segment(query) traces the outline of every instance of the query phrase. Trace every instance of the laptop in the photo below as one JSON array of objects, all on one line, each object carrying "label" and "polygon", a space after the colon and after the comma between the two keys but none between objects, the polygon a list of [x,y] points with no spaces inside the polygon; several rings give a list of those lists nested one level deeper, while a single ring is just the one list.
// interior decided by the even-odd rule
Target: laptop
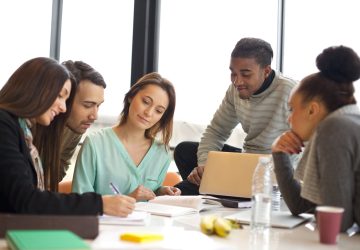
[{"label": "laptop", "polygon": [[[218,197],[226,200],[245,201],[251,199],[252,187],[252,177],[260,156],[270,156],[266,154],[239,153],[215,151],[209,151],[207,161],[204,170],[199,189],[199,194]],[[237,208],[236,204],[232,204]],[[232,206],[228,204],[227,206]]]}]

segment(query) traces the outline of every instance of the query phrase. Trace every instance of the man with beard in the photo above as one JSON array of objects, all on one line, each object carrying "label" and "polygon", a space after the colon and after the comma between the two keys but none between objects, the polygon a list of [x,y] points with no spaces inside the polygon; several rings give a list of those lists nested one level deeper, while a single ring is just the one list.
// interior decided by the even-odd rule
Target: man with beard
[{"label": "man with beard", "polygon": [[71,112],[67,122],[67,126],[64,132],[64,138],[61,150],[61,167],[62,171],[60,174],[60,180],[65,176],[70,164],[71,159],[82,136],[91,125],[97,120],[99,107],[104,101],[104,89],[106,88],[106,84],[101,74],[89,65],[81,61],[73,61],[69,60],[62,63],[72,74],[76,81],[76,93],[74,98]]},{"label": "man with beard", "polygon": [[[197,194],[207,157],[209,151],[219,151],[256,153],[267,154],[271,154],[271,146],[275,138],[289,129],[287,119],[289,112],[287,101],[292,88],[296,85],[296,81],[285,77],[271,68],[271,64],[273,53],[271,46],[268,42],[257,38],[242,38],[236,45],[231,54],[230,66],[231,76],[231,83],[222,102],[202,136],[200,143],[194,142],[183,142],[176,146],[174,153],[174,159],[181,175],[184,180],[176,185],[181,191],[183,195],[193,195]],[[246,135],[242,150],[225,144],[234,128],[240,123]]]}]

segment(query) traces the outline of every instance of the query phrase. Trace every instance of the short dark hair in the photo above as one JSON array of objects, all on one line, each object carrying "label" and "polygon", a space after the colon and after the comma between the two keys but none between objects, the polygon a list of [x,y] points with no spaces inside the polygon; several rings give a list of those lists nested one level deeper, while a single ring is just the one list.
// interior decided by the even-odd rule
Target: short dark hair
[{"label": "short dark hair", "polygon": [[257,38],[251,38],[247,37],[249,38],[243,38],[237,42],[237,43],[231,54],[231,57],[234,58],[240,57],[243,58],[254,58],[258,64],[259,64],[263,67],[270,65],[273,57],[273,51],[270,44],[267,42],[261,39]]},{"label": "short dark hair", "polygon": [[354,96],[354,92],[353,81],[360,79],[360,59],[356,52],[349,47],[341,46],[334,46],[326,49],[316,57],[316,64],[320,72],[312,74],[304,78],[296,91],[302,95],[302,101],[304,104],[316,98],[323,102],[329,112],[331,112],[343,106],[350,104],[356,104],[356,100]]},{"label": "short dark hair", "polygon": [[65,61],[61,64],[63,65],[67,68],[75,79],[78,87],[79,82],[83,80],[88,80],[92,82],[96,85],[101,86],[105,89],[106,88],[106,84],[102,75],[92,67],[88,64],[82,61],[77,61],[67,60],[69,61]]}]

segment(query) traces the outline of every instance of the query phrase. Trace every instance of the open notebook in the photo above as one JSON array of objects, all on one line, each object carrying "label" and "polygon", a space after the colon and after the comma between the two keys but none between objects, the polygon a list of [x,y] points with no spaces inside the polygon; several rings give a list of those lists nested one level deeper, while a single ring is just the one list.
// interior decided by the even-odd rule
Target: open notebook
[{"label": "open notebook", "polygon": [[147,202],[137,202],[135,206],[135,210],[140,211],[145,211],[151,214],[170,217],[191,214],[196,213],[205,210],[222,206],[218,204],[208,204],[205,199],[201,196],[158,196],[153,199]]},{"label": "open notebook", "polygon": [[[295,227],[313,218],[313,214],[302,214],[298,216],[294,216],[288,211],[273,211],[271,217],[271,226],[273,227],[282,228],[286,228],[290,229]],[[245,224],[250,224],[251,216],[251,210],[249,209],[250,210],[241,211],[227,216],[224,218],[232,219]]]}]

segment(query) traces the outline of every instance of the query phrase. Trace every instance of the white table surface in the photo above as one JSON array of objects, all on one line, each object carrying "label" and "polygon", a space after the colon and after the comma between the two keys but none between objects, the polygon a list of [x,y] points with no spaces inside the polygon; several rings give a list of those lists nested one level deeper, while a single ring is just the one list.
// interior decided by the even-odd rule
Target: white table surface
[{"label": "white table surface", "polygon": [[[311,231],[302,224],[294,229],[285,229],[271,228],[268,233],[262,238],[251,233],[249,226],[245,225],[243,229],[233,229],[228,237],[222,238],[215,235],[209,237],[224,247],[221,249],[240,249],[245,250],[249,249],[264,250],[276,249],[299,250],[344,249],[354,249],[360,250],[360,234],[350,237],[345,234],[340,234],[338,244],[336,245],[327,245],[319,243],[318,236],[318,231]],[[184,228],[184,230],[200,231],[199,223],[202,215],[209,214],[214,214],[223,216],[240,211],[236,209],[226,208],[217,208],[217,209],[196,214],[184,216],[174,217],[151,216],[148,226],[126,226],[100,225],[100,233],[108,231],[114,231],[123,230],[132,231],[151,227],[158,228]],[[191,243],[191,248],[187,247],[186,249],[204,249],[198,243],[197,239],[183,239]],[[0,238],[0,249],[7,249],[6,241]],[[93,241],[87,241],[91,244]]]}]

